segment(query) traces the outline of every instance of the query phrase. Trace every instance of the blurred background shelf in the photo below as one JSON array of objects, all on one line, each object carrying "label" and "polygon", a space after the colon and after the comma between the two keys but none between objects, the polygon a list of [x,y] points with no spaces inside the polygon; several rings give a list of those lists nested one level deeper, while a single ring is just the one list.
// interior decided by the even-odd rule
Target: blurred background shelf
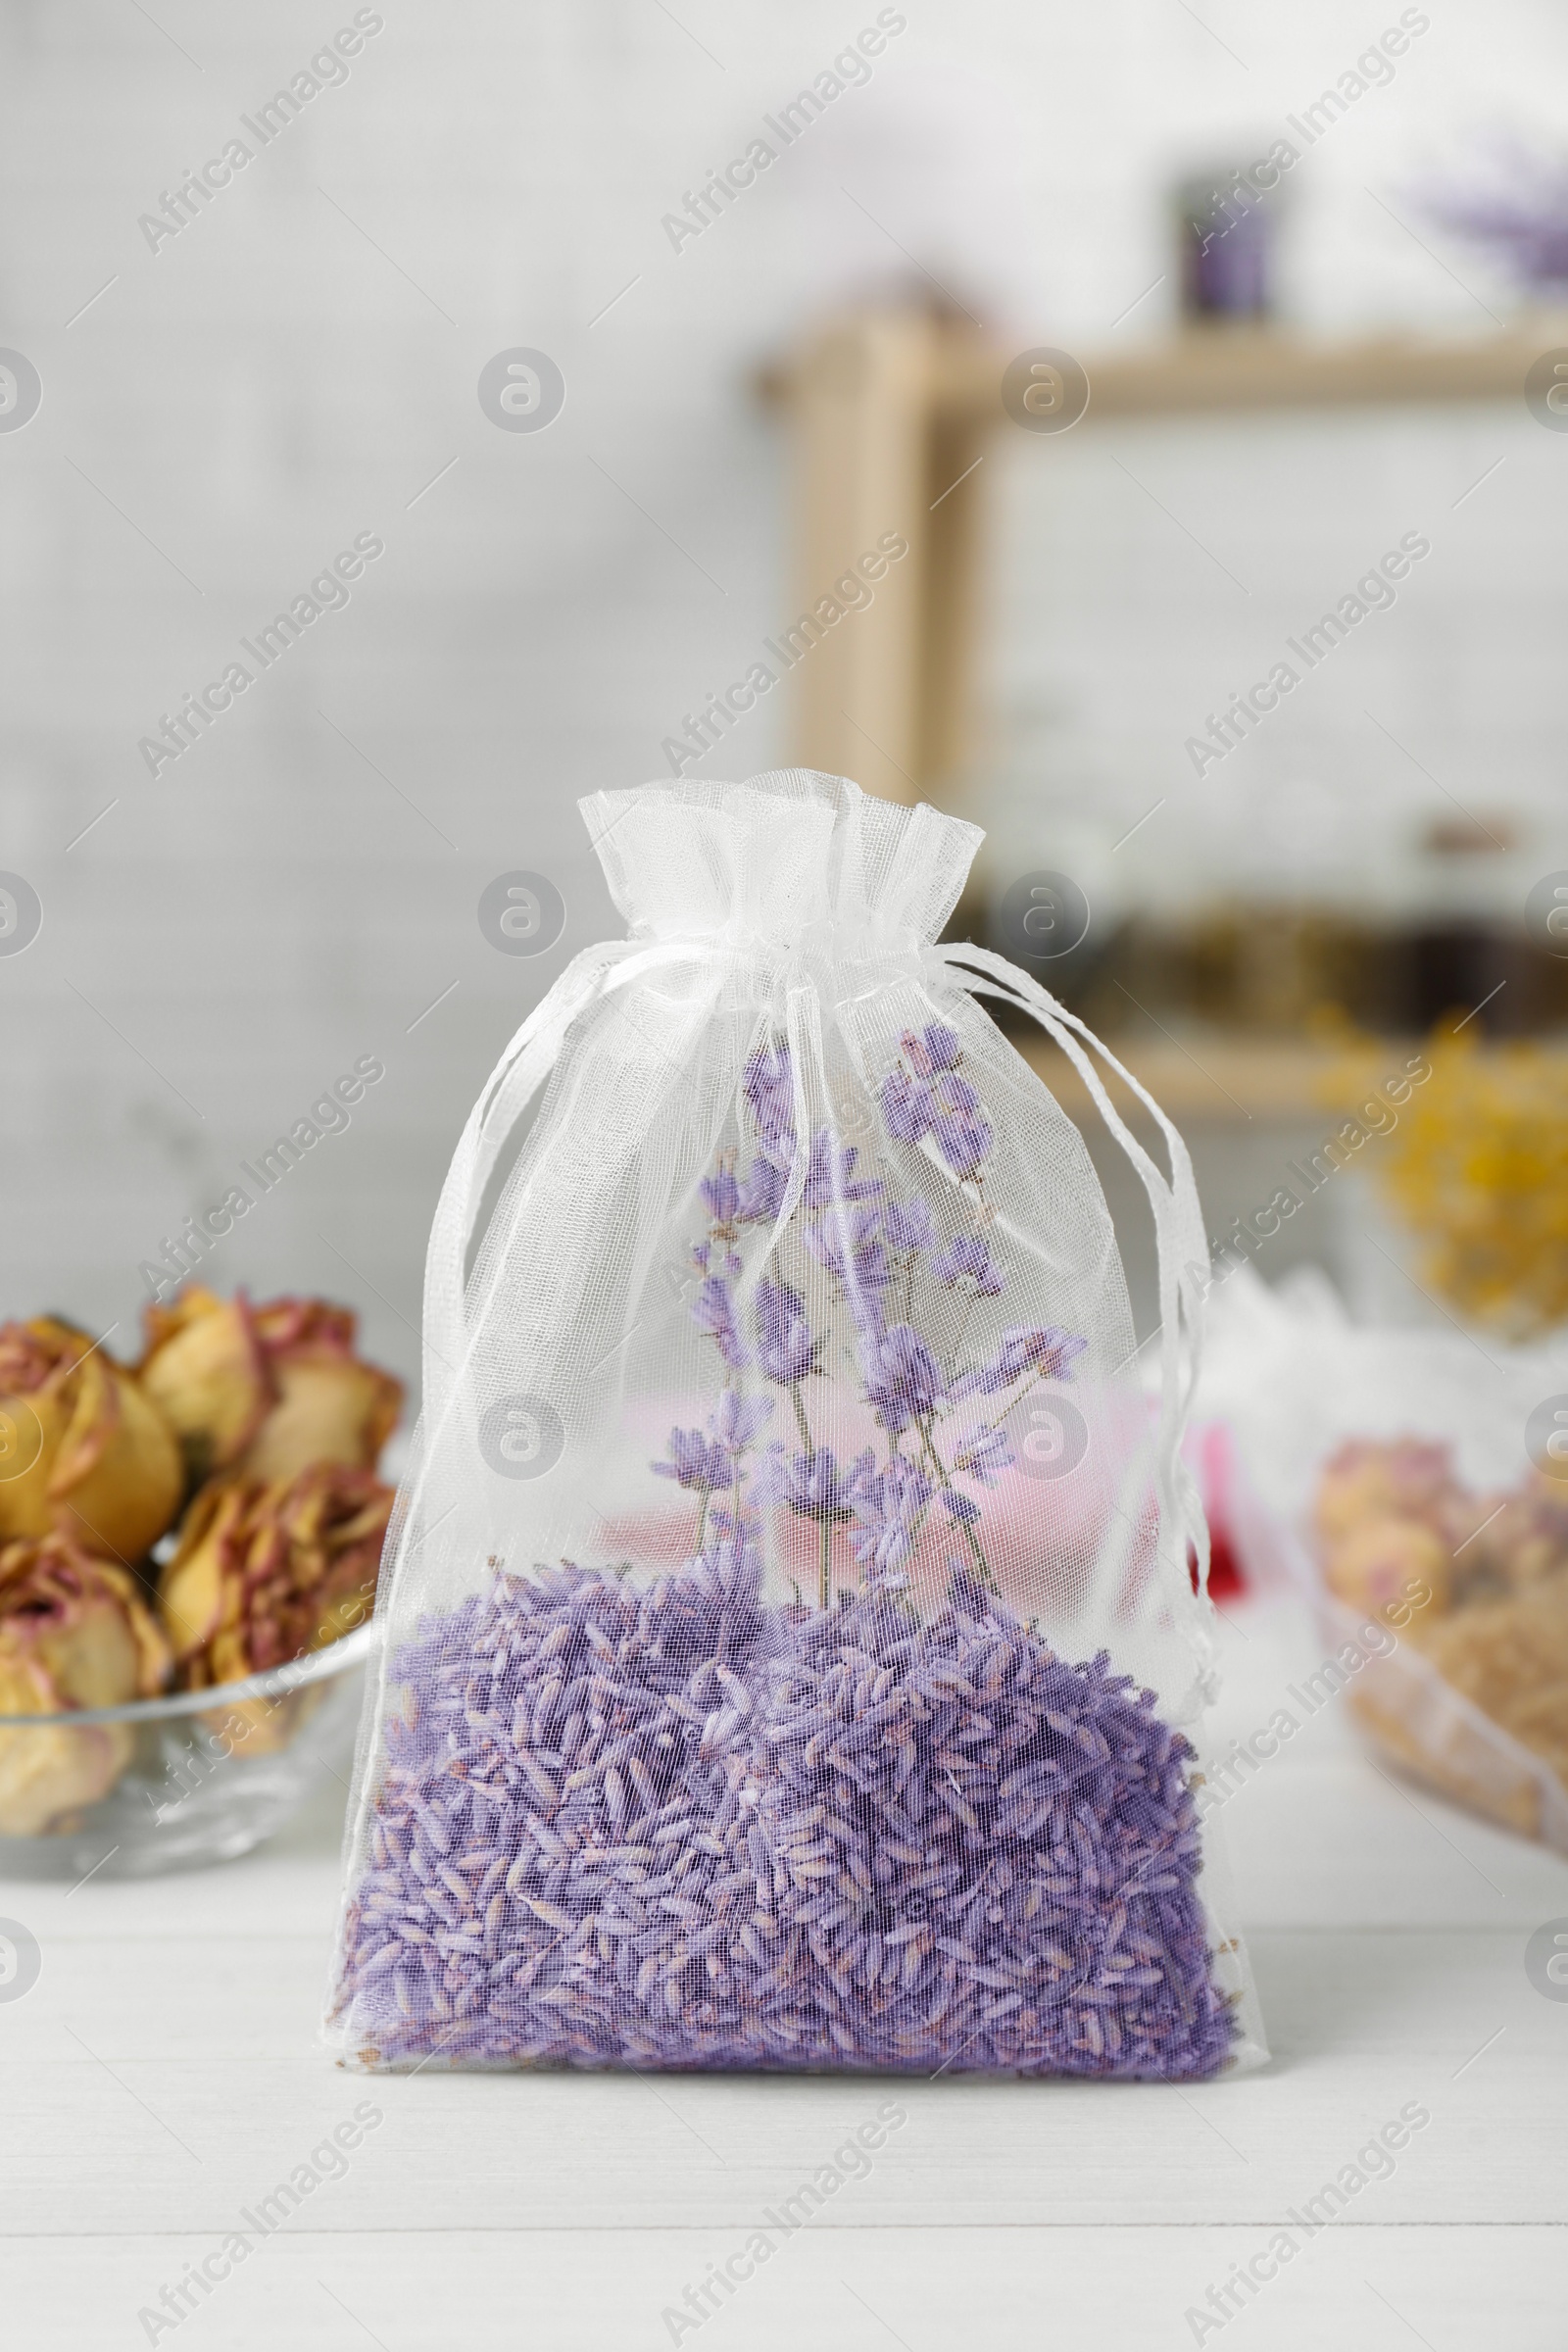
[{"label": "blurred background shelf", "polygon": [[[976,636],[987,561],[985,463],[993,433],[1011,424],[1002,386],[1015,356],[959,311],[923,302],[866,309],[830,320],[758,377],[760,394],[786,416],[795,476],[795,587],[811,661],[800,662],[792,705],[792,755],[800,763],[856,775],[880,795],[909,802],[940,789],[950,803],[972,763]],[[1568,312],[1544,311],[1495,333],[1447,338],[1388,334],[1329,339],[1239,322],[1195,326],[1159,341],[1079,360],[1089,394],[1079,421],[1192,418],[1228,414],[1524,400],[1527,371],[1554,342],[1568,343]],[[838,630],[819,608],[890,531],[907,544],[851,628]],[[1025,438],[1052,449],[1059,431],[1029,432]]]},{"label": "blurred background shelf", "polygon": [[[1568,317],[1559,317],[1539,330],[1507,329],[1497,335],[1452,340],[1388,336],[1328,340],[1293,335],[1277,328],[1204,327],[1123,354],[1107,351],[1083,361],[1092,393],[1084,419],[1231,411],[1522,398],[1525,374],[1548,342],[1568,337]],[[991,410],[1001,418],[1000,379],[1010,356],[954,344],[948,370],[937,382],[938,401],[984,416]]]},{"label": "blurred background shelf", "polygon": [[[1190,1038],[1115,1039],[1116,1056],[1179,1124],[1193,1119],[1238,1126],[1253,1121],[1329,1121],[1350,1109],[1357,1088],[1345,1054],[1294,1039],[1253,1040],[1200,1032]],[[1014,1044],[1074,1117],[1092,1114],[1091,1097],[1076,1070],[1043,1033],[1014,1036]],[[1396,1070],[1419,1047],[1414,1039],[1376,1040],[1366,1049],[1367,1060],[1380,1069]],[[1145,1115],[1134,1097],[1112,1079],[1109,1087],[1120,1107]]]},{"label": "blurred background shelf", "polygon": [[[1157,1038],[1118,1035],[1112,1047],[1119,1060],[1176,1121],[1198,1120],[1221,1123],[1318,1120],[1326,1124],[1352,1112],[1358,1100],[1423,1051],[1416,1036],[1356,1039],[1353,1047],[1328,1048],[1296,1038],[1254,1039],[1200,1030]],[[1091,1099],[1078,1073],[1048,1038],[1036,1030],[1033,1034],[1011,1033],[1018,1050],[1074,1117],[1091,1109]],[[1568,1046],[1542,1048],[1543,1065],[1556,1073],[1568,1072]],[[1106,1082],[1123,1108],[1141,1109],[1134,1098],[1112,1078]]]},{"label": "blurred background shelf", "polygon": [[[1466,1035],[1550,1037],[1568,1027],[1568,971],[1526,929],[1530,893],[1568,871],[1566,432],[1520,397],[1527,368],[1568,350],[1568,168],[1560,120],[1568,17],[1534,0],[1461,9],[1316,98],[1370,35],[1286,10],[1201,26],[1185,10],[914,12],[857,87],[800,102],[757,185],[696,181],[819,73],[845,28],[785,9],[718,33],[644,10],[627,41],[572,11],[542,50],[530,17],[479,0],[462,56],[431,26],[392,24],[243,178],[154,256],[137,217],[190,147],[177,94],[276,87],[275,28],[207,10],[194,69],[133,9],[86,47],[72,13],[11,5],[15,233],[1,238],[9,325],[45,388],[27,429],[0,433],[9,664],[3,867],[26,878],[47,913],[35,945],[0,960],[16,1311],[48,1300],[125,1346],[146,1301],[142,1266],[367,1051],[387,1079],[220,1248],[213,1281],[352,1299],[373,1355],[417,1376],[418,1265],[453,1141],[505,1038],[572,955],[619,926],[575,814],[576,796],[651,776],[743,777],[804,757],[886,796],[955,808],[987,836],[956,929],[1013,953],[998,915],[1020,878],[1059,869],[1093,911],[1080,954],[1031,968],[1142,1070],[1191,1130],[1213,1231],[1270,1199],[1281,1159],[1323,1138],[1336,1114],[1317,1100],[1324,1010],[1378,1038],[1423,1037],[1451,1010]],[[154,777],[142,742],[364,527],[387,550],[227,714]],[[1261,725],[1200,776],[1187,748],[1412,530],[1432,551]],[[494,878],[526,868],[555,884],[567,927],[534,961],[500,953],[474,912]],[[1030,432],[1002,404],[1005,369],[1049,344],[1083,363],[1090,400],[1072,430]],[[489,359],[522,345],[551,355],[569,392],[549,431],[510,431],[475,393]],[[1259,202],[1253,167],[1302,103],[1334,124]],[[448,156],[454,87],[469,117],[463,168],[411,177],[409,154]],[[1261,1262],[1331,1246],[1302,1210]]]},{"label": "blurred background shelf", "polygon": [[[1193,412],[1498,399],[1522,396],[1526,373],[1544,349],[1568,334],[1568,312],[1547,312],[1493,334],[1453,337],[1386,334],[1336,338],[1305,336],[1276,326],[1201,325],[1124,351],[1092,352],[1080,360],[1092,391],[1085,418]],[[930,342],[911,339],[903,345],[906,362],[927,365],[926,397],[936,415],[1003,422],[1002,378],[1014,354],[964,319],[938,313]],[[793,357],[761,370],[759,385],[769,402],[793,401],[825,369],[842,396],[865,380],[856,355],[868,320],[838,321]]]}]

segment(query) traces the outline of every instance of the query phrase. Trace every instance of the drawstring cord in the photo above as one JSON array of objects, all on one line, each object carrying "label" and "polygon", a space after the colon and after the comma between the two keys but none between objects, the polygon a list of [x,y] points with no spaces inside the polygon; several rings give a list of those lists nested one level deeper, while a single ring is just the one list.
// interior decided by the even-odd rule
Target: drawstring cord
[{"label": "drawstring cord", "polygon": [[[1199,1592],[1206,1596],[1209,1549],[1207,1528],[1196,1485],[1180,1453],[1180,1441],[1199,1374],[1209,1253],[1190,1155],[1178,1130],[1145,1087],[1077,1015],[1070,1013],[1034,979],[994,952],[963,942],[931,950],[933,962],[974,995],[990,995],[1027,1011],[1061,1049],[1081,1076],[1104,1123],[1139,1175],[1152,1206],[1157,1249],[1161,1371],[1155,1469],[1162,1530],[1176,1537],[1176,1555],[1165,1564],[1187,1592],[1189,1547],[1197,1553]],[[1164,1138],[1172,1170],[1168,1181],[1121,1118],[1089,1055],[1096,1053],[1149,1109]]]}]

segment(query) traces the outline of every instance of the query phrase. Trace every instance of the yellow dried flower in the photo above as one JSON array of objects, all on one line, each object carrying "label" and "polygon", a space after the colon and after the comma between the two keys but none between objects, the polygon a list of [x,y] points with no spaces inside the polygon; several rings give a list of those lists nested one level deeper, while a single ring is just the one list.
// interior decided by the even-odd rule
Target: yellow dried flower
[{"label": "yellow dried flower", "polygon": [[219,1472],[283,1482],[316,1462],[329,1461],[372,1470],[402,1409],[403,1384],[356,1354],[357,1319],[351,1310],[318,1298],[282,1298],[253,1306],[242,1291],[226,1303],[202,1286],[192,1284],[168,1306],[147,1309],[147,1348],[137,1372],[144,1390],[160,1406],[179,1438],[192,1487]]},{"label": "yellow dried flower", "polygon": [[57,1528],[95,1550],[134,1565],[169,1526],[180,1504],[181,1469],[175,1435],[158,1404],[146,1395],[131,1373],[82,1331],[55,1316],[0,1324],[0,1538],[39,1537]]},{"label": "yellow dried flower", "polygon": [[1527,1040],[1487,1045],[1462,1033],[1436,1036],[1426,1049],[1434,1074],[1404,1104],[1398,1126],[1384,1138],[1377,1165],[1384,1193],[1419,1245],[1421,1277],[1439,1296],[1471,1320],[1512,1341],[1528,1341],[1568,1321],[1568,1057]]},{"label": "yellow dried flower", "polygon": [[[159,1602],[182,1688],[200,1690],[236,1682],[325,1646],[369,1618],[372,1608],[381,1551],[395,1496],[371,1472],[339,1463],[318,1462],[288,1482],[233,1477],[212,1481],[200,1492],[186,1515],[175,1551],[160,1574]],[[298,1709],[279,1711],[272,1701],[237,1701],[228,1722],[245,1722],[249,1756],[287,1743]]]}]

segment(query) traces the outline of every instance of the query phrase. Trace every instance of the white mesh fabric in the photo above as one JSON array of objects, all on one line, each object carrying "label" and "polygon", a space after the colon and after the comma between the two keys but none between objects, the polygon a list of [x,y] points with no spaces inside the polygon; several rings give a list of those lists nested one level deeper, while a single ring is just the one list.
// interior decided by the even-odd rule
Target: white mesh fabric
[{"label": "white mesh fabric", "polygon": [[[1093,1071],[1088,1034],[1022,974],[975,950],[935,948],[981,835],[948,816],[870,801],[849,781],[791,770],[736,785],[690,782],[593,796],[583,812],[631,938],[579,956],[511,1044],[461,1139],[432,1231],[425,1298],[424,1406],[382,1576],[383,1660],[357,1773],[334,2031],[367,2063],[915,2064],[977,2018],[957,2062],[1014,2071],[1211,2072],[1229,2039],[1236,1958],[1156,1961],[1145,2009],[1125,1995],[1129,1924],[1191,1805],[1158,1762],[1102,1765],[1093,1820],[1073,1816],[1045,1680],[1072,1667],[1081,1756],[1145,1738],[1095,1677],[1130,1676],[1156,1727],[1194,1724],[1208,1687],[1207,1612],[1187,1572],[1207,1542],[1177,1457],[1206,1256],[1187,1154],[1167,1122],[1168,1179],[1119,1121]],[[974,989],[1024,1003],[1078,1063],[1148,1188],[1161,1246],[1160,1396],[1146,1395],[1114,1229],[1079,1131],[981,1008]],[[957,1843],[918,1889],[845,1849],[825,1959],[815,1863],[787,1846],[818,1760],[786,1728],[818,1687],[850,1709],[833,1750],[844,1786],[822,1818],[884,1841],[919,1802]],[[760,1834],[778,1888],[747,1928],[733,1859]],[[426,1925],[406,1936],[431,1859],[464,1838],[482,1916],[452,1861]],[[474,1248],[485,1187],[535,1102],[533,1125]],[[625,1774],[672,1771],[694,1710],[708,1728],[678,1776],[635,1795]],[[969,1685],[982,1667],[1010,1693],[993,1724]],[[1217,1987],[1222,2012],[1199,2049],[1187,2013]],[[598,1870],[619,1873],[613,1903],[584,1910]],[[1037,1955],[1076,1936],[1072,1971]],[[1031,1924],[1057,1905],[1055,1943]]]},{"label": "white mesh fabric", "polygon": [[869,799],[846,780],[788,769],[739,785],[694,780],[591,796],[581,807],[615,904],[639,938],[713,939],[789,954],[805,954],[811,932],[832,925],[842,954],[872,945],[909,945],[934,940],[955,907],[981,839],[980,829],[922,806],[912,810]]}]

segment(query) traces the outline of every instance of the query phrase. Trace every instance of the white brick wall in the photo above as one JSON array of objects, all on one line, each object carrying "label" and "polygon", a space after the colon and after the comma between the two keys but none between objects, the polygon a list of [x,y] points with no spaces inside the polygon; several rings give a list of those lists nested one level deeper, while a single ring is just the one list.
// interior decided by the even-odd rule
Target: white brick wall
[{"label": "white brick wall", "polygon": [[[381,1053],[387,1079],[214,1257],[215,1276],[330,1290],[362,1305],[373,1348],[412,1370],[423,1239],[447,1152],[502,1041],[571,951],[611,921],[570,804],[581,791],[660,771],[659,740],[777,625],[789,599],[779,442],[746,396],[747,371],[822,302],[906,266],[901,244],[1032,339],[1094,347],[1161,326],[1170,286],[1111,323],[1165,263],[1162,193],[1176,171],[1277,126],[1397,15],[1338,1],[1308,14],[1206,0],[1211,34],[1167,0],[970,10],[916,0],[877,70],[705,236],[672,254],[659,220],[877,13],[835,5],[607,0],[597,8],[385,4],[385,30],[178,238],[150,253],[136,220],[354,15],[351,5],[157,0],[152,20],[120,0],[4,0],[0,335],[42,372],[41,413],[0,445],[4,686],[0,858],[40,891],[45,929],[24,956],[0,959],[0,1184],[8,1312],[53,1304],[131,1341],[139,1259],[360,1053]],[[1462,796],[1555,794],[1563,584],[1558,504],[1568,442],[1503,414],[1106,431],[997,451],[993,486],[1003,545],[991,661],[996,763],[1038,795],[1093,779],[1100,817],[1182,795],[1148,870],[1246,857],[1303,789],[1354,802],[1410,791],[1355,715],[1367,702]],[[1475,322],[1475,305],[1358,190],[1391,191],[1485,109],[1562,107],[1565,31],[1546,0],[1464,0],[1297,173],[1291,286],[1313,319]],[[1434,534],[1422,577],[1263,742],[1194,790],[1179,756],[1188,725],[1400,528]],[[387,553],[198,746],[151,780],[136,740],[364,528]],[[473,920],[483,883],[517,864],[552,872],[569,906],[566,938],[536,965],[496,956]],[[565,413],[540,436],[501,434],[477,408],[479,367],[512,343],[552,352],[569,384]],[[776,699],[713,765],[759,768],[780,751]],[[1121,471],[1118,457],[1253,590],[1244,598]],[[1456,514],[1446,503],[1499,452],[1508,464]],[[1443,249],[1494,309],[1505,301],[1482,264]]]}]

